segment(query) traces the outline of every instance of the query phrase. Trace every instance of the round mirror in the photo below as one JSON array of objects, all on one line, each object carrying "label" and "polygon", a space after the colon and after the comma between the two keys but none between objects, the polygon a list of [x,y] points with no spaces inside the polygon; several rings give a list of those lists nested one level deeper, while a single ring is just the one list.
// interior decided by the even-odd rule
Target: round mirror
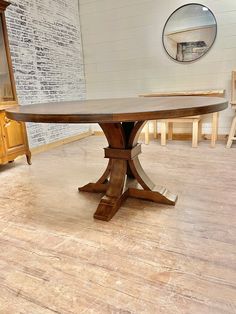
[{"label": "round mirror", "polygon": [[181,7],[174,11],[168,19],[164,27],[162,37],[164,48],[170,57],[179,62],[190,62],[198,59],[208,52],[215,40],[217,32],[217,23],[215,17],[209,8],[200,4],[188,4]]}]

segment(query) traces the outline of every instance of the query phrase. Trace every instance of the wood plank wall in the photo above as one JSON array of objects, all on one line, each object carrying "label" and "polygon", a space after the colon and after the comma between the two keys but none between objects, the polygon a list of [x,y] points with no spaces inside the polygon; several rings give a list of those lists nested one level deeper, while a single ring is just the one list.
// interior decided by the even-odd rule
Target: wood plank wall
[{"label": "wood plank wall", "polygon": [[[169,58],[162,47],[162,29],[167,18],[175,9],[188,2],[174,0],[170,1],[142,0],[79,0],[84,52],[87,92],[87,98],[118,97],[135,96],[139,94],[154,91],[189,90],[219,88],[226,89],[229,99],[231,71],[236,68],[236,1],[228,0],[221,1],[213,0],[207,0],[200,3],[209,7],[215,14],[218,24],[218,34],[216,42],[210,52],[199,61],[189,64],[177,64]],[[221,115],[219,129],[220,134],[228,133],[233,112],[230,108]],[[203,133],[211,133],[211,128],[210,120],[205,119]]]}]

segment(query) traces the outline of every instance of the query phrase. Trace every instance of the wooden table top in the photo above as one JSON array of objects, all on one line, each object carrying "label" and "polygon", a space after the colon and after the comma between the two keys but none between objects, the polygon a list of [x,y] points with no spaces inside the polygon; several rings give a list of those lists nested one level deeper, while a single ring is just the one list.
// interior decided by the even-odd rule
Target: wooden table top
[{"label": "wooden table top", "polygon": [[175,118],[187,116],[199,115],[216,112],[226,109],[228,105],[227,100],[223,98],[211,97],[185,96],[177,96],[175,97],[141,98],[128,98],[108,99],[90,100],[76,101],[58,102],[21,106],[15,109],[8,109],[6,112],[8,118],[15,120],[27,122],[63,123],[85,123],[94,122],[92,123],[109,122],[142,121],[158,119]]}]

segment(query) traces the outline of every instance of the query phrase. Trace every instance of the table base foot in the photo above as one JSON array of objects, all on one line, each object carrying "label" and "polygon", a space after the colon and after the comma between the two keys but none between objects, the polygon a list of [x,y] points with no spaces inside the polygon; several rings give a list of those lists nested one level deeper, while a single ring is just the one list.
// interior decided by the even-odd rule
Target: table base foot
[{"label": "table base foot", "polygon": [[141,152],[141,146],[136,142],[144,124],[144,121],[133,123],[134,122],[119,123],[108,123],[100,124],[107,138],[109,145],[109,147],[105,149],[105,157],[110,159],[107,167],[100,179],[95,183],[90,183],[78,189],[82,192],[105,193],[99,204],[94,216],[94,218],[101,220],[108,221],[113,217],[125,200],[129,197],[151,201],[162,204],[175,205],[177,197],[164,188],[157,189],[154,184],[146,174],[141,165],[138,156]]},{"label": "table base foot", "polygon": [[[174,206],[176,204],[178,197],[170,192],[165,188],[155,189],[151,191],[135,188],[128,188],[119,198],[113,197],[109,197],[105,195],[101,200],[95,213],[93,218],[105,221],[109,221],[116,213],[128,197],[140,199],[162,204],[172,205]],[[109,184],[89,183],[83,187],[79,188],[80,192],[106,193]]]},{"label": "table base foot", "polygon": [[82,187],[80,187],[78,188],[79,192],[83,192],[98,193],[105,193],[108,187],[108,184],[106,183],[103,184],[99,183],[89,183],[87,184]]},{"label": "table base foot", "polygon": [[105,195],[101,200],[95,213],[94,214],[94,218],[97,219],[105,221],[109,221],[116,213],[119,209],[124,201],[126,200],[129,195],[128,196],[128,191],[126,191],[118,198],[108,197]]},{"label": "table base foot", "polygon": [[156,203],[172,205],[175,205],[177,201],[178,197],[178,196],[173,194],[165,188],[163,188],[156,190],[155,189],[151,191],[144,190],[131,188],[129,190],[129,196],[135,198],[151,201]]}]

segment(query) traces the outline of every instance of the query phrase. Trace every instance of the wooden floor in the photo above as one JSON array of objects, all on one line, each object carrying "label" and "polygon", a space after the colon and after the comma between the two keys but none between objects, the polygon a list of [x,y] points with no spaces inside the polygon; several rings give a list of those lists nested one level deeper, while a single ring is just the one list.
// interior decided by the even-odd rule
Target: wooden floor
[{"label": "wooden floor", "polygon": [[91,137],[75,143],[67,145],[33,157],[33,164],[30,168],[23,158],[10,165],[0,167],[0,314],[100,313],[129,314],[127,313],[174,314],[184,313],[193,314],[209,314],[236,313],[236,148],[226,150],[222,144],[218,144],[216,149],[209,148],[209,144],[201,143],[199,149],[192,149],[189,142],[173,142],[162,148],[158,142],[153,142],[148,146],[143,147],[142,165],[158,185],[164,185],[180,196],[176,207],[129,199],[110,222],[94,221],[92,217],[101,196],[77,192],[77,187],[99,176],[106,164],[101,147],[106,145],[104,137]]}]

